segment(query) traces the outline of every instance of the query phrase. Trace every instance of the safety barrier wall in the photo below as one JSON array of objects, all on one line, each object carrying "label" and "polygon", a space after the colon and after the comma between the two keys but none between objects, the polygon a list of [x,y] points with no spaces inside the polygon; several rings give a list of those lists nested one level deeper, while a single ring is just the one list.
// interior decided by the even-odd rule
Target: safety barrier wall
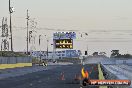
[{"label": "safety barrier wall", "polygon": [[[118,77],[109,71],[101,64],[100,66],[102,70],[103,74],[106,80],[107,79],[120,79]],[[120,86],[110,86],[107,88],[128,88],[130,87]]]},{"label": "safety barrier wall", "polygon": [[11,68],[21,67],[32,66],[32,58],[30,57],[0,57],[0,69],[4,69]]},{"label": "safety barrier wall", "polygon": [[0,64],[10,64],[23,63],[32,63],[32,58],[30,57],[0,57]]},{"label": "safety barrier wall", "polygon": [[123,64],[132,65],[132,58],[88,58],[85,60],[85,64],[93,63],[97,64],[95,63],[107,64],[105,65],[110,64],[112,64],[110,65],[115,64]]}]

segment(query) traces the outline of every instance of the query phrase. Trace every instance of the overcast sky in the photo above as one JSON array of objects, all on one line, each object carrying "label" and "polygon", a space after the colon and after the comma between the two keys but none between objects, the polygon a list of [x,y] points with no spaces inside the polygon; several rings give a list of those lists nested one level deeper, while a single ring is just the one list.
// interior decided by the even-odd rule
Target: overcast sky
[{"label": "overcast sky", "polygon": [[[104,51],[108,53],[113,49],[119,49],[123,53],[127,53],[127,52],[132,54],[132,24],[132,0],[11,0],[11,4],[15,9],[15,11],[12,16],[13,21],[12,19],[13,24],[12,25],[17,27],[19,28],[13,28],[14,50],[18,50],[22,51],[22,50],[26,49],[25,41],[26,37],[26,30],[22,28],[27,26],[26,25],[26,12],[27,8],[29,10],[29,14],[31,19],[35,18],[35,20],[37,23],[37,27],[40,28],[60,29],[67,30],[80,30],[76,33],[79,34],[80,31],[82,34],[84,31],[88,33],[89,34],[87,40],[85,35],[83,38],[80,38],[80,35],[76,36],[79,38],[74,41],[75,49],[78,49],[85,50],[86,48],[87,43],[89,48],[90,53],[94,52],[95,51]],[[9,22],[8,1],[9,0],[0,0],[0,25],[1,23],[2,17],[8,17],[8,24]],[[38,37],[39,34],[43,35],[47,34],[48,37],[52,37],[52,33],[56,31],[48,31],[41,29],[43,30],[37,30],[37,32],[36,36]],[[42,38],[43,44],[41,47],[42,50],[46,50],[46,45],[45,47],[46,40],[44,36]],[[39,48],[37,44],[35,49],[39,50]],[[78,44],[82,44],[82,46],[78,47],[77,43]],[[49,45],[50,51],[53,48]],[[50,38],[51,42],[52,44],[52,38]],[[38,41],[36,38],[36,42]],[[88,42],[85,41],[90,41]]]}]

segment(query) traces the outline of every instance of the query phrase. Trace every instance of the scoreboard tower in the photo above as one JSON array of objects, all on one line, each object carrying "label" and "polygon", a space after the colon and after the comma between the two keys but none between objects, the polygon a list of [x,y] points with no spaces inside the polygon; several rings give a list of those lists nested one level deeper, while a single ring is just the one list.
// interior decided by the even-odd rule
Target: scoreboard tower
[{"label": "scoreboard tower", "polygon": [[76,33],[74,32],[55,32],[57,33],[53,33],[53,49],[54,55],[56,50],[57,49],[73,49],[73,40],[76,39]]}]

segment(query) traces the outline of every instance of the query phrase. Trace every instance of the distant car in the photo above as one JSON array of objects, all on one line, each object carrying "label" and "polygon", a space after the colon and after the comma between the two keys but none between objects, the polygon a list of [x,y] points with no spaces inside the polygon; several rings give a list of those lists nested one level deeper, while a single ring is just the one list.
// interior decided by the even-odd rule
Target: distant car
[{"label": "distant car", "polygon": [[43,61],[40,61],[39,64],[39,66],[47,66],[47,62]]},{"label": "distant car", "polygon": [[53,63],[57,63],[56,59],[55,61],[54,59]]},{"label": "distant car", "polygon": [[43,62],[45,63],[42,63],[43,66],[47,66],[47,63]]}]

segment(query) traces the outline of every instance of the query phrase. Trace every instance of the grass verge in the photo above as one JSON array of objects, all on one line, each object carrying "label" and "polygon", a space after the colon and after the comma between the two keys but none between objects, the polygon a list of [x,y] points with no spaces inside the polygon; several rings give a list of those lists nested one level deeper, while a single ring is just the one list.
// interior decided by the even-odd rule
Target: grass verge
[{"label": "grass verge", "polygon": [[19,63],[15,64],[0,64],[0,69],[4,69],[11,68],[21,67],[32,66],[32,63]]},{"label": "grass verge", "polygon": [[[99,76],[99,80],[101,80],[105,79],[103,75],[103,73],[101,69],[100,64],[98,64],[98,69],[99,73],[98,78]],[[98,88],[109,88],[106,86],[101,86]]]}]

